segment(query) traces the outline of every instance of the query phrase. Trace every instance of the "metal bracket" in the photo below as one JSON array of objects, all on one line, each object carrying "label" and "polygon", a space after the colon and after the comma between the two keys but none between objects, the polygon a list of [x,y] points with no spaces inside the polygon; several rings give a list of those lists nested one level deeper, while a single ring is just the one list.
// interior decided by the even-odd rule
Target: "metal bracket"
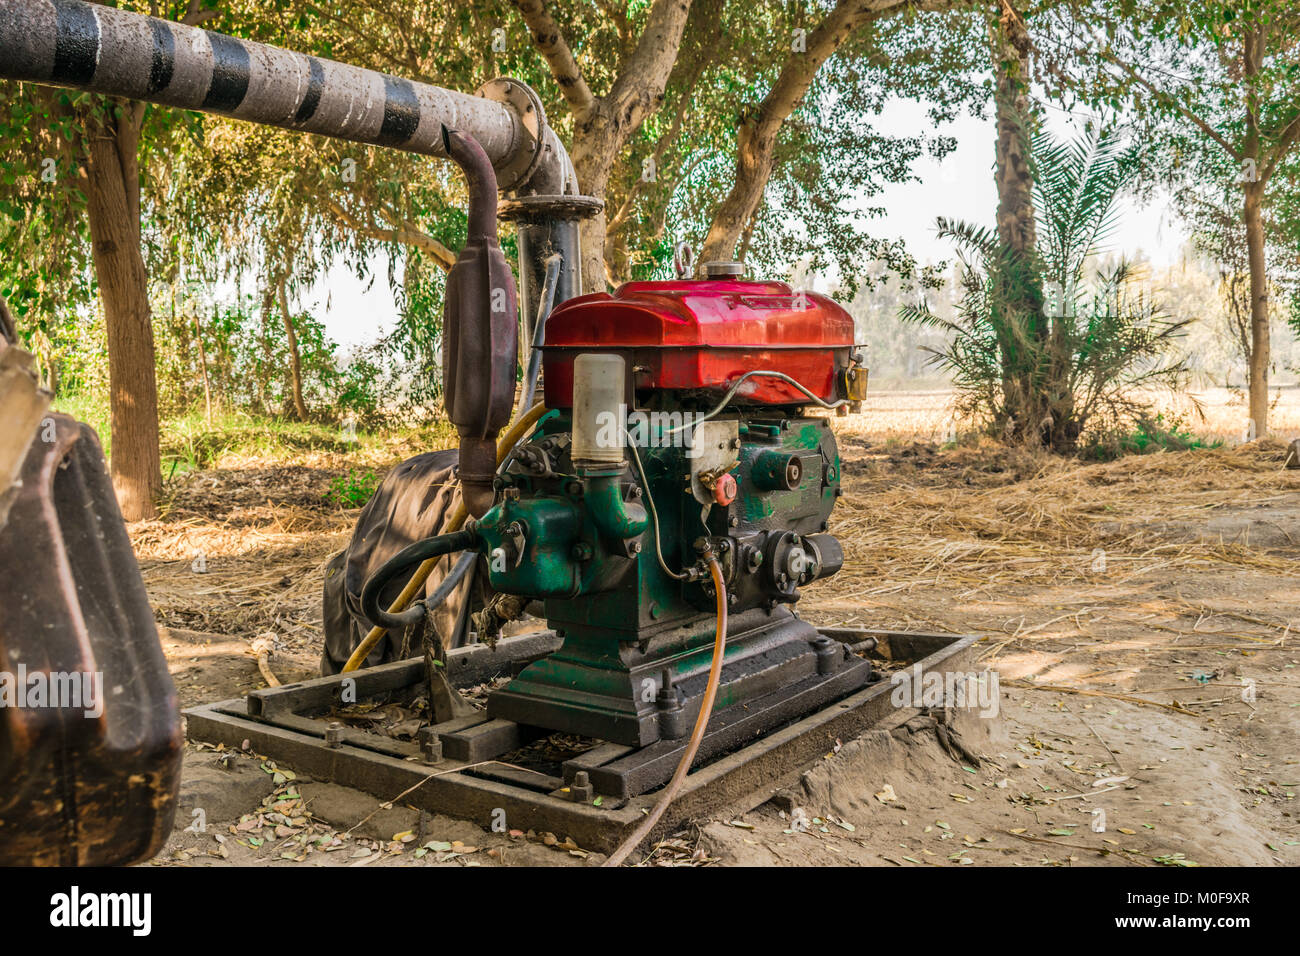
[{"label": "metal bracket", "polygon": [[739,462],[739,422],[733,419],[716,419],[703,422],[695,426],[691,433],[690,479],[691,491],[696,500],[707,507],[711,507],[715,502],[711,485],[719,475],[731,471]]}]

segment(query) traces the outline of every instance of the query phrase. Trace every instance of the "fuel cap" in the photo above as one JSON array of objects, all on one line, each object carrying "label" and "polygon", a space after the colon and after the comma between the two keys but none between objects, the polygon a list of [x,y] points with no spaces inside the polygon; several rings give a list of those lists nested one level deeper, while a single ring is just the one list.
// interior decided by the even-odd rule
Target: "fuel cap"
[{"label": "fuel cap", "polygon": [[745,270],[744,263],[733,261],[711,261],[703,264],[703,270],[706,278],[734,278],[742,276]]}]

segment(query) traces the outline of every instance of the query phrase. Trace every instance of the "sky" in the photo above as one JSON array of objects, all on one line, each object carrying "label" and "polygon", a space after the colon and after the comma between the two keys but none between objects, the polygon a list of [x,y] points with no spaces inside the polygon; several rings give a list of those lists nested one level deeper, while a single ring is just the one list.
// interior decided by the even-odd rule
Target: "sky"
[{"label": "sky", "polygon": [[[939,215],[992,226],[997,202],[993,174],[995,132],[993,120],[963,116],[934,130],[937,135],[952,135],[959,145],[942,163],[925,156],[913,165],[917,181],[888,185],[878,196],[860,199],[860,204],[884,207],[885,215],[871,221],[872,235],[883,238],[901,237],[919,262],[935,262],[953,258],[953,247],[936,236],[935,221]],[[373,282],[359,280],[345,268],[337,265],[300,298],[298,305],[321,317],[331,338],[346,350],[352,346],[371,342],[395,325],[398,310],[387,282],[387,261],[382,257],[372,265]],[[1112,250],[1135,258],[1141,252],[1156,268],[1174,263],[1187,237],[1186,229],[1169,213],[1167,199],[1159,198],[1144,206],[1125,199]],[[874,125],[899,135],[911,135],[932,127],[924,102],[898,99],[890,103]],[[1069,136],[1075,118],[1056,107],[1049,107],[1048,126],[1056,136]]]},{"label": "sky", "polygon": [[[937,237],[934,223],[939,216],[993,226],[998,198],[993,177],[995,127],[991,118],[984,120],[966,115],[936,128],[936,135],[954,136],[958,147],[941,162],[924,155],[912,167],[920,181],[889,185],[869,204],[884,207],[886,215],[873,221],[873,232],[883,237],[901,237],[919,262],[933,262],[953,258],[953,246]],[[1113,240],[1114,250],[1134,258],[1140,252],[1156,267],[1174,264],[1188,236],[1186,228],[1169,211],[1167,194],[1141,206],[1128,199],[1121,200],[1119,222]],[[905,136],[930,126],[923,103],[913,100],[894,100],[877,121],[878,126]],[[1049,131],[1058,138],[1072,138],[1082,114],[1073,117],[1061,109],[1049,106],[1047,120]]]}]

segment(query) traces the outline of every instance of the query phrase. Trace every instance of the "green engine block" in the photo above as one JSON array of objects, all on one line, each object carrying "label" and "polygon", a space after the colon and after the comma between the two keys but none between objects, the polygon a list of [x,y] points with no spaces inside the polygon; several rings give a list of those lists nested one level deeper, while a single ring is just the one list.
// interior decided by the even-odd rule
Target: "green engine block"
[{"label": "green engine block", "polygon": [[554,413],[516,454],[501,478],[498,502],[476,526],[493,589],[542,601],[548,623],[565,639],[560,651],[532,664],[489,699],[489,715],[633,745],[681,736],[694,718],[713,643],[716,595],[699,556],[707,550],[718,558],[726,583],[730,620],[726,665],[733,678],[723,682],[717,707],[725,707],[827,667],[815,630],[791,613],[802,587],[839,569],[843,553],[825,529],[840,484],[840,459],[828,421],[823,418],[779,418],[766,414],[734,414],[683,427],[681,414],[633,413],[626,427],[631,446],[622,465],[573,462],[570,418]]}]

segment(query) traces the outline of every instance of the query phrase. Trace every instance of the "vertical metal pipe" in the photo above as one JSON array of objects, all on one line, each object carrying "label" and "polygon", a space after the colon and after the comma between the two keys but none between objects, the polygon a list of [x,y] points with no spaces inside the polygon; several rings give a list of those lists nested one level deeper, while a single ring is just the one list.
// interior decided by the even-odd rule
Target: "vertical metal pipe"
[{"label": "vertical metal pipe", "polygon": [[515,363],[517,356],[517,301],[514,279],[497,241],[497,182],[488,158],[473,138],[459,131],[442,130],[449,156],[461,167],[467,179],[469,195],[468,240],[448,274],[444,313],[443,381],[446,413],[459,432],[459,474],[463,502],[470,515],[481,517],[492,505],[496,472],[496,435],[509,422],[515,390]]}]

